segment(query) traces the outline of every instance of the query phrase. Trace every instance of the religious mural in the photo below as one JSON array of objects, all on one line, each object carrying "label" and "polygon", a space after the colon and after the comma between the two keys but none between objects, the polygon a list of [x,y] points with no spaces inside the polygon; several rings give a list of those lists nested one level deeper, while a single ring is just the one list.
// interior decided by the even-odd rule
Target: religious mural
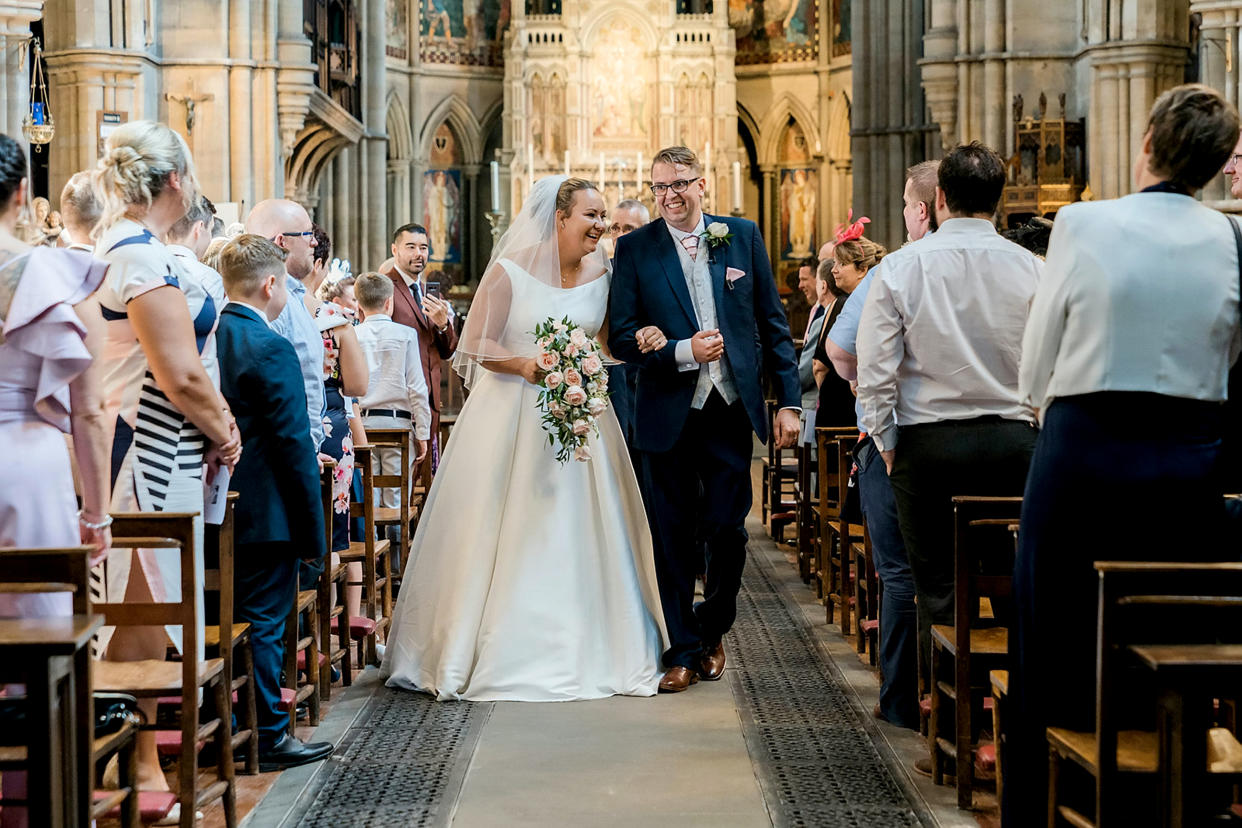
[{"label": "religious mural", "polygon": [[423,197],[424,211],[423,224],[427,228],[430,242],[430,262],[459,265],[462,261],[462,222],[464,207],[462,201],[461,174],[459,170],[436,169],[424,172]]},{"label": "religious mural", "polygon": [[406,60],[408,56],[408,0],[387,0],[386,9],[386,55],[401,60]]},{"label": "religious mural", "polygon": [[421,37],[420,52],[425,62],[472,65],[500,66],[502,62],[502,39],[510,21],[511,0],[421,0],[420,31]]},{"label": "religious mural", "polygon": [[817,172],[814,168],[782,169],[779,191],[781,212],[781,258],[785,260],[798,260],[811,255],[818,249],[815,232],[818,180]]},{"label": "religious mural", "polygon": [[590,75],[590,127],[595,146],[644,145],[648,142],[651,115],[648,108],[649,70],[651,63],[646,57],[646,46],[641,33],[635,25],[619,17],[615,17],[602,28],[592,48]]},{"label": "religious mural", "polygon": [[566,84],[558,72],[546,80],[538,73],[530,81],[530,132],[535,153],[547,164],[559,164],[566,146]]},{"label": "religious mural", "polygon": [[[817,58],[817,0],[728,0],[729,22],[736,32],[737,64],[742,65],[812,60]],[[848,4],[848,0],[833,0],[837,4]]]},{"label": "religious mural", "polygon": [[851,0],[833,0],[832,35],[832,57],[838,57],[851,54]]}]

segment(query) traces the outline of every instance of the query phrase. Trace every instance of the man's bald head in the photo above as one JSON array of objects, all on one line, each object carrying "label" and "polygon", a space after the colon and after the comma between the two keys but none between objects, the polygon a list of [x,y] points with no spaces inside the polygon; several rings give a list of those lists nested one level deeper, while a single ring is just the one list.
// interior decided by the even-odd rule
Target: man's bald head
[{"label": "man's bald head", "polygon": [[66,184],[61,194],[60,203],[63,225],[68,232],[73,243],[88,245],[92,242],[91,231],[98,222],[102,213],[102,205],[96,192],[89,172],[78,172],[73,175]]},{"label": "man's bald head", "polygon": [[287,252],[286,267],[288,274],[300,280],[306,279],[311,273],[313,262],[313,250],[315,245],[312,222],[305,208],[295,202],[285,199],[268,199],[255,205],[245,221],[245,232],[270,239]]}]

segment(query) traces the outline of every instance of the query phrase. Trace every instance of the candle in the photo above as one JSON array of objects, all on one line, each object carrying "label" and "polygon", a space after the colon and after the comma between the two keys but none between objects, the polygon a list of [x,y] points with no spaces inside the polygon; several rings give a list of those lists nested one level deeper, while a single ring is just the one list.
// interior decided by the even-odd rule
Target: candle
[{"label": "candle", "polygon": [[499,172],[499,163],[494,160],[490,162],[491,186],[491,208],[493,212],[500,213],[500,195]]},{"label": "candle", "polygon": [[569,177],[571,172],[570,165],[570,154],[569,150],[565,150],[564,155],[564,173],[566,177]]},{"label": "candle", "polygon": [[625,197],[625,193],[623,179],[623,163],[618,161],[617,170],[618,200],[623,200]]},{"label": "candle", "polygon": [[637,188],[640,195],[642,190],[644,177],[645,177],[645,168],[643,162],[643,154],[641,150],[636,153],[636,176]]},{"label": "candle", "polygon": [[528,184],[528,191],[533,188],[534,178],[534,153],[533,144],[528,144],[527,149],[527,162]]},{"label": "candle", "polygon": [[601,152],[599,155],[599,159],[598,182],[601,189],[603,188],[606,175],[604,154]]},{"label": "candle", "polygon": [[733,209],[740,212],[743,206],[741,168],[740,162],[736,161],[732,165],[732,193]]},{"label": "candle", "polygon": [[709,140],[705,145],[705,182],[707,186],[706,200],[710,200],[714,204],[714,193],[712,176],[711,144]]}]

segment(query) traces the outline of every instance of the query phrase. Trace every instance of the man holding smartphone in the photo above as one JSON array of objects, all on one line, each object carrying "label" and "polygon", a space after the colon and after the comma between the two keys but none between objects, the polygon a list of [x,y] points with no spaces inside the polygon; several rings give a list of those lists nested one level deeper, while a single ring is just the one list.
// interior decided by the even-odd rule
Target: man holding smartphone
[{"label": "man holding smartphone", "polygon": [[439,460],[438,435],[442,397],[441,378],[442,374],[441,361],[451,358],[457,346],[458,336],[453,312],[448,302],[442,298],[439,282],[425,280],[425,272],[430,252],[429,237],[426,229],[418,224],[410,223],[397,228],[393,234],[391,263],[385,263],[378,271],[394,282],[393,321],[416,329],[432,414],[431,445],[428,455],[434,472]]}]

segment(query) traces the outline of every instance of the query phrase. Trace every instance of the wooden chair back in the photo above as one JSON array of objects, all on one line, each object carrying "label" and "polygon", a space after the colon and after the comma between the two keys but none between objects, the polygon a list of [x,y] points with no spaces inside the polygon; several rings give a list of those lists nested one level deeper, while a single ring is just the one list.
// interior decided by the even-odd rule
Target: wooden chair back
[{"label": "wooden chair back", "polygon": [[93,548],[87,546],[60,548],[34,548],[28,549],[0,548],[0,593],[15,594],[71,593],[72,614],[83,615],[90,613],[89,572],[88,561]]},{"label": "wooden chair back", "polygon": [[370,446],[355,446],[355,465],[360,471],[362,478],[362,502],[351,502],[350,511],[351,517],[363,517],[363,537],[360,543],[351,543],[351,555],[360,555],[363,568],[364,609],[366,616],[376,622],[377,631],[368,635],[369,660],[378,664],[377,646],[379,633],[386,629],[390,621],[392,609],[389,544],[388,539],[377,539],[375,519],[374,491],[375,487],[374,458]]},{"label": "wooden chair back", "polygon": [[[1138,644],[1242,643],[1242,563],[1096,562],[1099,581],[1095,734],[1098,747],[1095,825],[1102,826],[1117,824],[1117,816],[1126,806],[1117,749],[1121,731],[1134,726],[1135,700],[1149,698],[1149,675],[1128,656],[1127,647]],[[1144,729],[1154,729],[1154,715],[1136,722]]]},{"label": "wooden chair back", "polygon": [[[411,451],[412,432],[409,428],[377,429],[367,429],[367,441],[371,446],[391,448],[399,450],[399,470],[397,474],[373,474],[375,486],[380,489],[397,488],[399,495],[397,508],[393,510],[376,507],[376,522],[378,526],[396,525],[400,530],[399,562],[402,567],[408,559],[411,529],[415,515],[412,508]],[[394,578],[400,578],[398,567],[395,562],[391,567]]]},{"label": "wooden chair back", "polygon": [[[959,654],[969,652],[970,631],[981,627],[1006,626],[1007,619],[995,617],[1012,596],[1012,579],[1015,548],[1011,526],[1021,518],[1022,497],[954,496],[955,600],[954,610],[956,643]],[[993,618],[982,616],[982,598],[988,598],[993,611]]]}]

